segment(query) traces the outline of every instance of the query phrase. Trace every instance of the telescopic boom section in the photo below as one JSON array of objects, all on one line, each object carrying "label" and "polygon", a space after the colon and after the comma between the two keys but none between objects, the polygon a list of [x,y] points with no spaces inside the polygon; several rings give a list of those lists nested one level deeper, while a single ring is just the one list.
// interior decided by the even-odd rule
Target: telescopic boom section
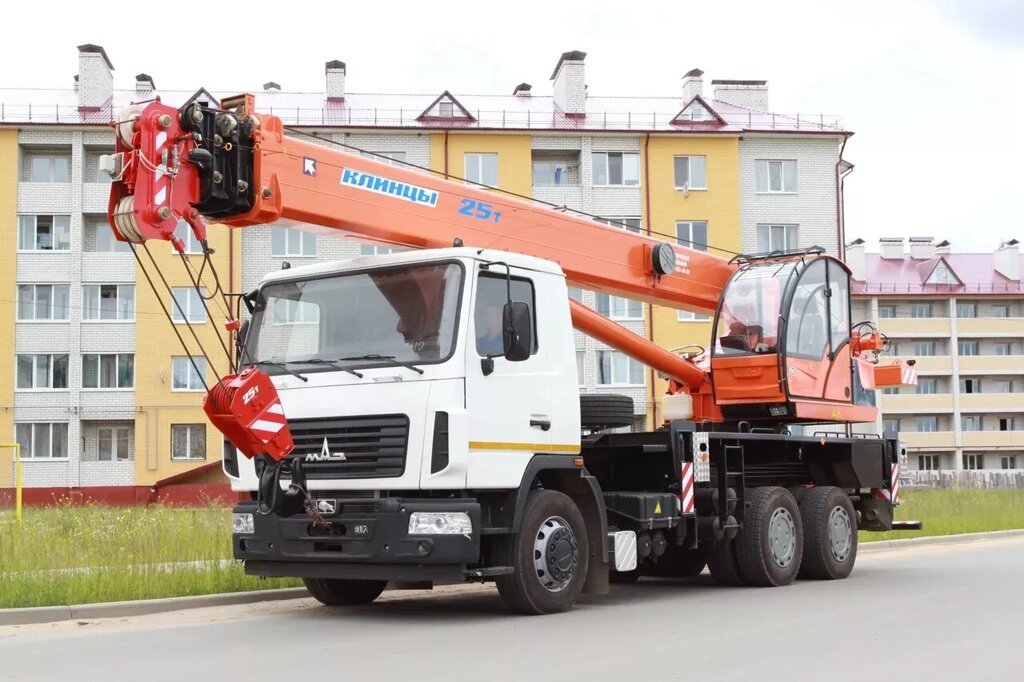
[{"label": "telescopic boom section", "polygon": [[[605,293],[690,311],[713,312],[736,265],[706,252],[605,225],[589,219],[444,177],[394,166],[285,135],[280,118],[256,114],[251,94],[223,102],[223,111],[192,104],[180,111],[155,101],[118,128],[119,181],[112,190],[110,222],[124,239],[138,243],[153,238],[171,240],[179,217],[190,223],[200,238],[205,236],[205,218],[234,227],[294,221],[331,228],[362,239],[419,248],[447,248],[458,240],[467,246],[523,253],[559,263],[571,284]],[[601,316],[574,306],[573,322],[585,332],[629,354],[693,387],[704,381],[703,371]]]}]

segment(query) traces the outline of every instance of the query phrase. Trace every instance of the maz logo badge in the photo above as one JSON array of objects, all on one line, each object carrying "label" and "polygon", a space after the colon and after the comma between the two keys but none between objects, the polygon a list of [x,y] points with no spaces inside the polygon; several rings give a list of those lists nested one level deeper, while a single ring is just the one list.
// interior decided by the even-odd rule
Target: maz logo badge
[{"label": "maz logo badge", "polygon": [[325,435],[323,442],[322,448],[320,453],[307,453],[304,459],[308,462],[334,462],[347,461],[347,458],[343,452],[332,453]]}]

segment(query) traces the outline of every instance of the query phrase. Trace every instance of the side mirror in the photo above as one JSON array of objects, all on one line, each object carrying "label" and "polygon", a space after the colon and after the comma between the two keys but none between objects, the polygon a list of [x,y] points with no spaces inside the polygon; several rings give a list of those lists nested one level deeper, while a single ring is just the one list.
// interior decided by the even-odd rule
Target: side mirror
[{"label": "side mirror", "polygon": [[242,359],[245,349],[245,343],[250,323],[250,319],[244,319],[241,323],[239,328],[236,333],[235,338],[236,362],[237,366],[242,364]]},{"label": "side mirror", "polygon": [[507,302],[503,309],[503,346],[505,359],[513,362],[524,361],[530,358],[533,345],[531,325],[531,314],[529,304],[522,302]]}]

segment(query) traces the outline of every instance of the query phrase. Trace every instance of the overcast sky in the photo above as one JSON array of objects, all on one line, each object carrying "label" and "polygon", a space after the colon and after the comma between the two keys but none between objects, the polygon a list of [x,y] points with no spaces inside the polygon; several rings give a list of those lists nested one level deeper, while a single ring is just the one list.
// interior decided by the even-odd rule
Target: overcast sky
[{"label": "overcast sky", "polygon": [[[115,67],[115,86],[132,88],[136,72],[150,73],[159,88],[257,90],[269,79],[289,90],[323,90],[323,62],[338,58],[348,63],[347,89],[354,92],[464,92],[508,94],[521,80],[533,83],[535,94],[550,94],[549,77],[561,51],[586,50],[586,78],[592,95],[676,95],[682,74],[694,67],[703,68],[709,96],[711,78],[757,78],[769,80],[771,109],[779,113],[838,114],[854,133],[844,157],[856,165],[846,187],[848,237],[931,235],[952,241],[956,250],[989,251],[1005,238],[1024,236],[1024,135],[1024,0],[757,1],[648,3],[598,0],[554,2],[439,1],[384,2],[193,4],[116,3],[109,6],[75,4],[62,11],[59,3],[7,3],[4,22],[26,29],[10,31],[0,43],[0,86],[68,87],[77,71],[77,44],[91,42],[104,46]],[[63,12],[75,20],[51,22]]]}]

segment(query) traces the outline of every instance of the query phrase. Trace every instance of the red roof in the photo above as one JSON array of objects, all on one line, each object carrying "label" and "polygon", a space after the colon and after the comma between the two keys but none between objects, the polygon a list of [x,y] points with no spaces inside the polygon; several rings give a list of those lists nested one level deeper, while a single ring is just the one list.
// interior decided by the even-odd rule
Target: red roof
[{"label": "red roof", "polygon": [[[896,259],[886,259],[875,253],[866,253],[865,258],[865,272],[863,280],[854,279],[852,283],[852,295],[927,295],[948,296],[952,294],[987,294],[996,295],[1024,293],[1024,284],[1019,280],[1011,280],[995,270],[995,257],[993,253],[940,254],[928,259],[914,259],[907,257]],[[943,261],[960,284],[925,284],[936,268]],[[1024,273],[1024,257],[1020,257],[1020,272]]]}]

